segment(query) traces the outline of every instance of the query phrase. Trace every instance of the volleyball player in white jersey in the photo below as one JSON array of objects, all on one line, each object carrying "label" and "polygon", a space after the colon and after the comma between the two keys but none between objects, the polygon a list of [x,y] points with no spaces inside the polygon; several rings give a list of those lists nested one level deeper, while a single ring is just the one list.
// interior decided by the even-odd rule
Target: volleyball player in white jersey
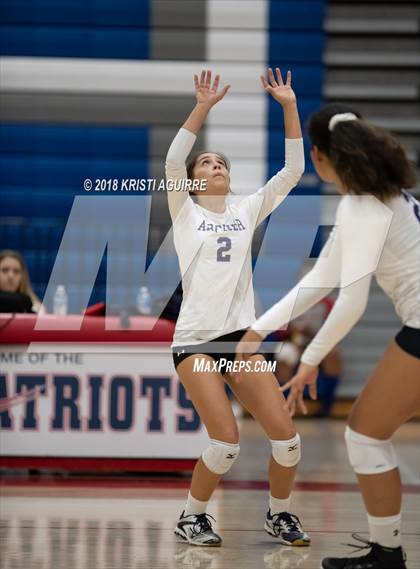
[{"label": "volleyball player in white jersey", "polygon": [[[219,75],[212,82],[210,71],[203,71],[200,78],[194,76],[197,103],[170,146],[166,161],[167,180],[181,180],[187,178],[207,181],[206,190],[198,193],[194,199],[185,192],[168,192],[169,209],[173,223],[175,247],[179,258],[184,295],[172,345],[175,368],[209,434],[210,442],[195,466],[187,502],[174,532],[191,545],[220,546],[221,538],[213,531],[210,518],[206,513],[207,504],[222,475],[228,471],[239,455],[238,428],[225,388],[226,381],[242,403],[262,426],[273,446],[269,469],[270,493],[270,509],[264,528],[284,543],[295,545],[308,545],[310,540],[301,527],[298,518],[290,513],[290,493],[300,454],[300,440],[287,411],[274,374],[261,371],[249,374],[249,380],[237,387],[233,385],[225,362],[233,363],[236,344],[246,330],[255,320],[251,257],[251,241],[255,229],[281,202],[298,182],[304,170],[304,151],[296,98],[291,86],[290,71],[285,85],[278,69],[275,74],[269,69],[269,83],[261,77],[264,89],[283,107],[286,139],[285,166],[258,191],[241,199],[226,199],[230,191],[229,165],[225,156],[207,151],[192,157],[186,167],[185,163],[210,109],[226,95],[229,85],[219,91]],[[266,362],[262,354],[254,354],[251,359],[255,363]],[[206,366],[200,370],[195,365],[200,362]]]},{"label": "volleyball player in white jersey", "polygon": [[345,105],[329,105],[312,116],[309,127],[314,165],[321,178],[336,185],[338,192],[344,195],[337,210],[336,225],[314,268],[281,300],[256,321],[237,347],[239,360],[258,347],[261,340],[269,331],[280,328],[307,310],[340,283],[338,299],[328,318],[302,356],[297,373],[282,389],[289,389],[288,406],[293,416],[297,404],[305,412],[303,389],[308,385],[311,398],[316,399],[316,380],[320,361],[351,329],[361,317],[366,307],[372,273],[391,299],[404,326],[387,348],[352,409],[345,435],[350,462],[358,478],[368,515],[370,538],[363,546],[370,551],[359,558],[325,558],[322,563],[323,569],[405,569],[404,553],[401,546],[401,481],[391,438],[398,427],[416,413],[420,406],[420,371],[419,256],[420,246],[419,203],[404,188],[415,187],[415,176],[401,146],[389,133],[368,123]]}]

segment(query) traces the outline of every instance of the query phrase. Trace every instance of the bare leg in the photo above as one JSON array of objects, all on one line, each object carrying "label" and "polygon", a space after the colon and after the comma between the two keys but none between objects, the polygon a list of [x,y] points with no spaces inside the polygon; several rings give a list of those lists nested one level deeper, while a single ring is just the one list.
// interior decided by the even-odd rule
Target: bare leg
[{"label": "bare leg", "polygon": [[[381,359],[362,392],[353,407],[349,420],[349,426],[355,431],[364,435],[383,440],[390,438],[398,428],[415,413],[420,406],[420,361],[402,350],[396,343],[392,342]],[[400,512],[401,506],[401,482],[398,468],[384,473],[373,475],[357,475],[359,483],[367,510],[370,515],[380,517],[392,516]]]},{"label": "bare leg", "polygon": [[[273,440],[287,440],[293,438],[296,433],[290,416],[284,409],[285,400],[278,386],[277,380],[274,374],[270,372],[248,372],[243,374],[243,379],[238,383],[227,377],[229,385],[244,406],[260,424],[269,438]],[[284,467],[275,462],[271,455],[269,467],[269,477],[271,496],[282,499],[287,498],[291,492],[297,467]],[[265,359],[260,355],[256,355],[251,357],[252,361]]]},{"label": "bare leg", "polygon": [[[177,372],[186,390],[207,430],[210,437],[228,443],[237,444],[239,439],[238,429],[231,405],[225,391],[223,375],[214,372],[198,373],[193,371],[194,360],[196,357],[203,358],[212,362],[215,361],[211,357],[199,354],[182,361],[177,368]],[[201,458],[197,462],[193,472],[190,492],[195,499],[202,501],[208,501],[222,476],[209,471]]]}]

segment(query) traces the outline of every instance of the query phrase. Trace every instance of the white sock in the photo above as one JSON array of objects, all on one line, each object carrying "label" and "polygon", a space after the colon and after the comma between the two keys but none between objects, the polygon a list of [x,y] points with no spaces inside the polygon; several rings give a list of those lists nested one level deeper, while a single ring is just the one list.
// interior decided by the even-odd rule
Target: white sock
[{"label": "white sock", "polygon": [[187,502],[185,508],[185,515],[198,515],[206,512],[208,501],[200,501],[196,499],[192,496],[189,491]]},{"label": "white sock", "polygon": [[270,493],[270,510],[271,514],[276,514],[284,512],[288,512],[290,507],[290,503],[291,497],[289,496],[288,498],[284,499],[275,498]]},{"label": "white sock", "polygon": [[385,517],[375,517],[367,514],[370,533],[370,541],[377,543],[385,547],[396,548],[401,546],[401,513],[397,514],[397,515]]}]

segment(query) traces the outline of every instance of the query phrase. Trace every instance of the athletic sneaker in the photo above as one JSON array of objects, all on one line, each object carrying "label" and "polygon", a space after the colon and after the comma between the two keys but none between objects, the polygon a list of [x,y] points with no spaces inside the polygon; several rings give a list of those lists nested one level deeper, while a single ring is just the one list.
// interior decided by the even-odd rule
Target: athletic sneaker
[{"label": "athletic sneaker", "polygon": [[222,540],[212,529],[210,518],[214,520],[214,518],[208,514],[205,513],[197,515],[185,515],[183,511],[175,528],[174,533],[189,544],[201,546],[221,546]]},{"label": "athletic sneaker", "polygon": [[302,529],[299,518],[296,516],[287,512],[284,512],[272,515],[269,509],[267,513],[266,519],[264,527],[265,531],[274,537],[279,538],[282,544],[296,546],[309,546],[311,541],[309,536]]},{"label": "athletic sneaker", "polygon": [[368,554],[360,557],[346,558],[324,558],[321,565],[322,569],[406,569],[405,561],[406,557],[402,547],[394,548],[388,548],[364,539],[356,534],[351,537],[365,544],[361,547],[354,544],[347,544],[353,547],[357,547],[357,552],[366,549],[371,549]]}]

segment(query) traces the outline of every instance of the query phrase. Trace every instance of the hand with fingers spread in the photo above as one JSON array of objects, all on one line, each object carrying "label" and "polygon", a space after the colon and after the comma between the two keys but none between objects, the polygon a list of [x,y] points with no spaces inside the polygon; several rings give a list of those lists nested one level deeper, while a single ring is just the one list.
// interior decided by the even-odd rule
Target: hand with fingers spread
[{"label": "hand with fingers spread", "polygon": [[317,400],[317,387],[316,383],[319,370],[317,366],[312,366],[307,364],[301,363],[295,375],[285,384],[281,387],[281,391],[283,392],[290,389],[286,404],[287,407],[291,416],[295,414],[297,404],[304,415],[307,415],[307,409],[303,399],[303,393],[306,385],[308,385],[309,390],[309,394],[312,400]]},{"label": "hand with fingers spread", "polygon": [[212,72],[209,70],[203,70],[199,79],[198,75],[194,74],[195,93],[196,95],[197,103],[207,105],[211,107],[220,101],[226,94],[230,87],[230,85],[226,85],[218,92],[220,79],[220,75],[216,75],[212,84],[211,80],[212,78]]},{"label": "hand with fingers spread", "polygon": [[268,70],[268,82],[264,76],[260,75],[261,82],[266,92],[270,93],[276,101],[277,101],[281,104],[283,108],[296,103],[296,96],[291,86],[291,73],[290,69],[287,73],[286,83],[284,83],[280,69],[276,67],[276,77],[273,72],[273,71],[270,67]]},{"label": "hand with fingers spread", "polygon": [[194,80],[196,100],[197,101],[195,106],[186,120],[183,125],[184,129],[188,130],[194,134],[198,134],[204,123],[211,108],[225,96],[231,85],[226,85],[219,92],[220,75],[216,75],[212,85],[212,74],[210,70],[203,70],[199,79],[198,75],[194,74]]}]

